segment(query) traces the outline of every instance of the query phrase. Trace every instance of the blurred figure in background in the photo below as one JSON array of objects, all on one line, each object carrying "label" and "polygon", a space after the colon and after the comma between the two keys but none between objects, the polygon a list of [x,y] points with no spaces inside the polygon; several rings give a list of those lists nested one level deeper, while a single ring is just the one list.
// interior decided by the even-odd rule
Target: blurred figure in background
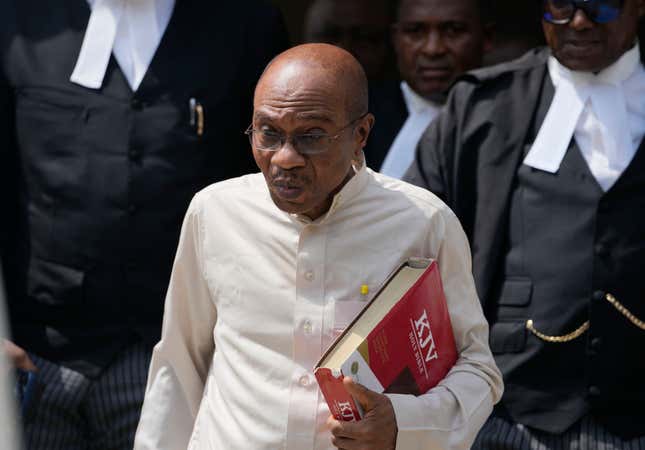
[{"label": "blurred figure in background", "polygon": [[93,0],[73,2],[11,0],[0,3],[0,182],[9,230],[3,248],[12,331],[16,344],[28,351],[46,387],[32,424],[26,426],[26,444],[29,449],[131,449],[143,397],[152,346],[159,340],[164,298],[182,218],[194,192],[213,182],[256,170],[243,132],[250,122],[252,90],[265,64],[287,45],[282,19],[275,9],[255,0],[219,3],[203,0]]},{"label": "blurred figure in background", "polygon": [[340,47],[350,52],[362,65],[369,80],[379,80],[393,75],[391,68],[393,64],[392,51],[390,40],[389,28],[392,22],[390,0],[314,0],[307,11],[305,19],[304,36],[304,42],[311,43],[329,43]]},{"label": "blurred figure in background", "polygon": [[506,62],[519,57],[531,49],[544,44],[544,40],[539,19],[540,2],[518,2],[514,0],[494,0],[495,31],[493,48],[484,55],[484,65],[487,66]]},{"label": "blurred figure in background", "polygon": [[393,27],[393,41],[402,82],[376,86],[371,90],[370,109],[378,119],[365,149],[365,154],[368,166],[387,175],[400,178],[413,160],[414,151],[422,133],[439,112],[445,100],[447,91],[456,78],[466,71],[481,66],[484,54],[492,47],[493,25],[488,16],[490,12],[489,1],[483,0],[399,0],[396,9],[396,22]]}]

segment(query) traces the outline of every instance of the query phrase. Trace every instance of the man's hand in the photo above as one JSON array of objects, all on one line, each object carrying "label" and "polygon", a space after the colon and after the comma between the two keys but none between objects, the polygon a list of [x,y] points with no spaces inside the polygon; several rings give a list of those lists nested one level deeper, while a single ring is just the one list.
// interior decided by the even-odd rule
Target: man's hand
[{"label": "man's hand", "polygon": [[363,419],[357,422],[336,421],[331,415],[327,422],[332,434],[332,444],[340,450],[395,450],[397,430],[395,414],[391,401],[387,396],[369,390],[363,386],[354,382],[350,377],[345,377],[343,381],[346,389],[361,405],[365,413]]},{"label": "man's hand", "polygon": [[36,372],[39,370],[37,368],[29,357],[26,351],[8,340],[4,340],[4,352],[13,366],[14,367],[25,371]]}]

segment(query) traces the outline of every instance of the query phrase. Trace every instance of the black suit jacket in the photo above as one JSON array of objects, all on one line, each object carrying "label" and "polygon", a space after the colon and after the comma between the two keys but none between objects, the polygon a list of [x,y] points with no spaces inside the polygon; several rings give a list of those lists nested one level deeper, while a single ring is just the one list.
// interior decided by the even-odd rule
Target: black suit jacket
[{"label": "black suit jacket", "polygon": [[[405,176],[406,180],[430,190],[443,199],[457,214],[470,240],[473,258],[473,272],[478,292],[487,316],[494,327],[496,318],[496,295],[507,242],[510,199],[516,180],[517,171],[526,149],[532,142],[532,131],[541,124],[542,116],[538,118],[538,108],[545,89],[553,90],[546,63],[549,53],[547,49],[537,49],[516,61],[467,74],[454,86],[445,110],[427,130],[418,147],[415,161]],[[593,332],[605,336],[601,353],[591,347],[577,356],[584,366],[570,369],[581,371],[578,395],[587,401],[587,385],[592,381],[603,385],[602,389],[590,390],[589,402],[595,415],[615,432],[625,436],[642,435],[645,418],[641,407],[645,394],[645,388],[636,374],[643,373],[642,348],[645,343],[645,334],[626,321],[624,317],[601,299],[591,303],[589,309]],[[645,221],[640,206],[624,207],[626,202],[635,205],[642,202],[643,172],[636,169],[645,163],[645,143],[636,154],[630,168],[622,175],[629,177],[607,194],[601,203],[597,227],[621,238],[610,251],[612,264],[599,264],[595,277],[604,279],[615,290],[619,290],[625,306],[641,318],[645,316],[645,306],[642,301],[645,286],[640,275],[633,271],[638,259],[645,258],[643,240],[629,240],[638,224]],[[515,417],[526,418],[531,425],[540,424],[546,429],[557,428],[560,424],[549,422],[548,410],[549,386],[543,386],[544,396],[525,395],[522,413],[514,411]],[[515,379],[505,381],[521,387],[523,380],[536,380],[537,373],[519,373]],[[608,208],[625,212],[614,214],[608,222],[604,214]],[[520,350],[517,354],[518,367],[529,356]],[[557,257],[557,249],[553,249],[553,257]]]},{"label": "black suit jacket", "polygon": [[375,124],[371,132],[364,150],[367,166],[378,172],[394,140],[408,117],[408,113],[400,86],[400,81],[385,81],[370,85],[369,96],[369,109],[375,117]]},{"label": "black suit jacket", "polygon": [[[97,374],[113,355],[132,340],[142,338],[150,345],[158,340],[165,292],[183,215],[193,194],[210,183],[256,170],[244,130],[251,121],[253,88],[266,63],[287,45],[286,31],[278,11],[260,1],[216,2],[204,0],[179,0],[158,49],[137,92],[132,92],[113,57],[100,90],[88,89],[69,82],[81,46],[90,11],[86,0],[9,0],[0,4],[0,146],[2,153],[2,195],[7,214],[3,224],[3,258],[9,290],[9,305],[15,341],[29,350],[91,375]],[[203,106],[205,121],[202,136],[190,119],[189,101],[192,97]]]}]

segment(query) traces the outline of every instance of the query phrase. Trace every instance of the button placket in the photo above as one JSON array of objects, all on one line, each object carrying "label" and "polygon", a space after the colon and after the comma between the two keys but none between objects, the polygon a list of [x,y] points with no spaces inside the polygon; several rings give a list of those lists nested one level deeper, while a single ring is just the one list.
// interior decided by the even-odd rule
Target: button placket
[{"label": "button placket", "polygon": [[[297,244],[295,275],[296,285],[296,295],[293,320],[293,329],[294,333],[293,352],[294,369],[292,373],[287,430],[316,429],[316,415],[302,412],[316,411],[319,406],[318,388],[312,370],[321,354],[321,330],[324,307],[324,269],[321,261],[324,257],[326,237],[318,225],[306,225],[301,230]],[[287,450],[306,448],[313,448],[313,442],[305,442],[289,439],[286,446]]]}]

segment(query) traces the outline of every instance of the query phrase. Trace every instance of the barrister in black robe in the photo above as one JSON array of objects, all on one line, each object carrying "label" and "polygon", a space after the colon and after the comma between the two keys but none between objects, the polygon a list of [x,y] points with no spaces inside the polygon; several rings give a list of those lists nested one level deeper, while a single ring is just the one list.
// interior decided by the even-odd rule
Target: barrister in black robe
[{"label": "barrister in black robe", "polygon": [[428,123],[435,118],[446,99],[446,93],[457,77],[464,72],[481,66],[485,54],[492,48],[493,26],[490,14],[490,2],[486,0],[455,0],[448,2],[441,0],[401,0],[394,2],[396,22],[392,25],[392,36],[401,82],[385,81],[370,83],[370,109],[376,117],[376,122],[364,151],[367,165],[387,175],[400,178],[411,160],[414,147]]},{"label": "barrister in black robe", "polygon": [[70,82],[90,16],[88,1],[4,0],[0,7],[0,136],[3,213],[2,252],[14,341],[29,352],[45,380],[57,377],[67,392],[45,393],[35,425],[27,431],[29,448],[84,448],[86,438],[97,448],[131,448],[144,388],[149,354],[160,333],[164,297],[183,216],[193,194],[210,183],[256,170],[244,132],[251,120],[252,92],[264,65],[288,44],[280,13],[260,1],[217,2],[197,0],[177,0],[163,37],[139,87],[133,91],[112,54],[100,89],[92,89]]},{"label": "barrister in black robe", "polygon": [[[645,1],[625,0],[620,17],[606,24],[593,23],[580,8],[568,25],[543,24],[551,48],[538,49],[513,62],[469,74],[456,84],[443,114],[426,130],[405,180],[427,188],[444,199],[458,215],[471,242],[474,277],[490,326],[490,345],[506,381],[503,400],[481,432],[474,448],[534,448],[540,444],[552,448],[645,448],[645,356],[645,296],[645,280],[642,269],[645,256],[645,123],[635,114],[628,116],[637,151],[609,189],[601,188],[575,137],[571,138],[558,170],[553,173],[525,165],[557,92],[547,64],[552,53],[562,66],[577,64],[578,71],[593,73],[614,66],[634,51],[639,83],[628,92],[643,92],[643,58],[634,47],[637,17],[645,15]],[[553,34],[582,37],[592,35],[599,39],[575,58],[562,52]],[[643,96],[627,100],[643,113]],[[600,56],[600,66],[584,69],[582,64]],[[618,55],[602,56],[605,48],[619,48]],[[567,120],[566,111],[559,119],[563,128]]]}]

